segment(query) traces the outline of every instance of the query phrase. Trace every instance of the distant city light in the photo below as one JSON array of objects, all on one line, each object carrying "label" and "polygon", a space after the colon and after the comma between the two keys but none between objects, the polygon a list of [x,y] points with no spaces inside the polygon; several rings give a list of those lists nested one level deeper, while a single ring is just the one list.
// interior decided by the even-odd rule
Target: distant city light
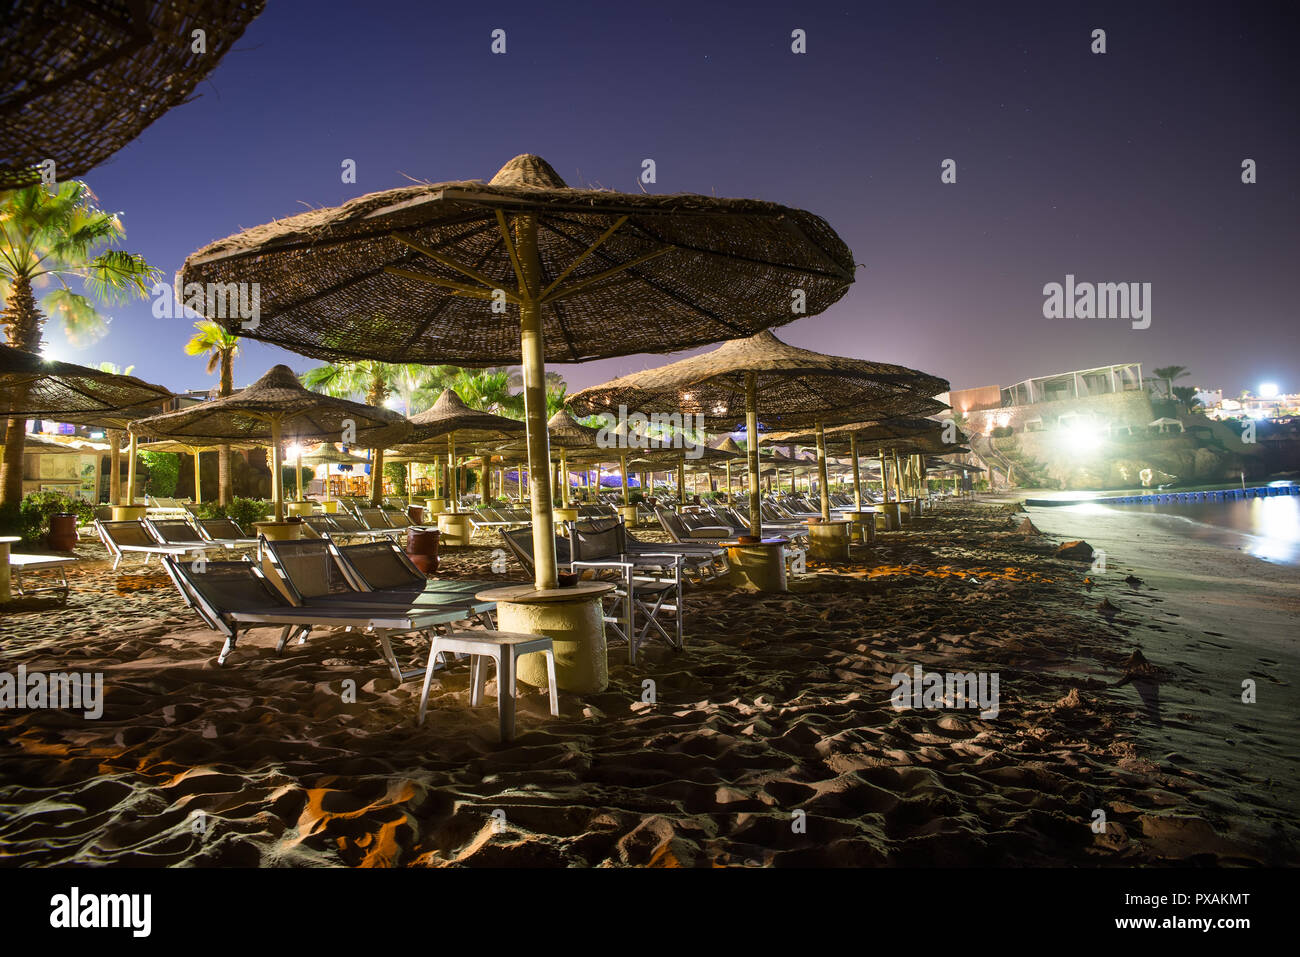
[{"label": "distant city light", "polygon": [[1267,382],[1261,384],[1259,388],[1259,393],[1262,398],[1275,398],[1279,393],[1279,386],[1275,383]]}]

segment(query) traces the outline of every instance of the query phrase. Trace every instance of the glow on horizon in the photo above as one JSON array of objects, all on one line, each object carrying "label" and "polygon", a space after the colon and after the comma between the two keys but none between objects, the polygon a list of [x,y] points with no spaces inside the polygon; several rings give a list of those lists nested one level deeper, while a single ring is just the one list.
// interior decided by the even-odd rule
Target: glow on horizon
[{"label": "glow on horizon", "polygon": [[1269,399],[1277,397],[1279,393],[1279,388],[1277,384],[1272,382],[1264,382],[1259,387],[1259,393],[1260,397]]}]

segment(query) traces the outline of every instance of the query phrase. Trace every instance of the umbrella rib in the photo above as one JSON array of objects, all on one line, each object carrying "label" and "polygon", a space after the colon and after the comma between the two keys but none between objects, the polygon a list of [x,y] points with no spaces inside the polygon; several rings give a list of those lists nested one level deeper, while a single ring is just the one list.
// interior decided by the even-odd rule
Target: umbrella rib
[{"label": "umbrella rib", "polygon": [[[710,310],[689,300],[655,280],[634,270],[628,270],[629,274],[659,292],[667,296],[686,308],[741,336],[745,335],[747,331]],[[581,240],[555,227],[549,220],[547,224],[550,231],[576,245],[581,245]],[[608,263],[613,263],[603,252],[597,250],[592,255]]]},{"label": "umbrella rib", "polygon": [[478,282],[489,290],[501,290],[509,301],[518,302],[518,296],[504,289],[499,283],[483,274],[476,269],[465,265],[428,247],[414,241],[400,234],[393,233],[393,238],[401,243],[448,268],[461,273],[473,279]]},{"label": "umbrella rib", "polygon": [[[445,297],[436,307],[427,318],[418,323],[413,333],[402,345],[401,351],[404,352],[410,349],[440,316],[452,300],[450,297]],[[481,268],[483,264],[500,246],[501,241],[499,237],[483,254],[474,265],[476,269]]]}]

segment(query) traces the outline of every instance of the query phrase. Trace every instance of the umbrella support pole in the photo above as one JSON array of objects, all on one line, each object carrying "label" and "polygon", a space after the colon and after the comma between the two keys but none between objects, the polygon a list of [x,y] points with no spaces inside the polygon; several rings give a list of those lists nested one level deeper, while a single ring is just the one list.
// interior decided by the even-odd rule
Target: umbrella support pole
[{"label": "umbrella support pole", "polygon": [[[519,282],[521,334],[521,355],[523,370],[526,431],[530,478],[533,483],[531,502],[535,587],[539,592],[556,589],[558,583],[552,508],[552,497],[549,479],[549,443],[544,372],[544,349],[540,298],[542,277],[538,249],[536,216],[526,214],[515,217],[514,242],[505,224],[504,212],[497,212],[506,248],[511,251]],[[597,612],[596,619],[603,645],[603,620]]]},{"label": "umbrella support pole", "polygon": [[745,376],[746,396],[746,425],[749,497],[750,534],[755,538],[761,538],[762,532],[759,465],[759,445],[757,429],[757,411],[756,374],[748,371]]},{"label": "umbrella support pole", "polygon": [[194,467],[194,500],[196,505],[202,504],[201,491],[200,449],[193,449]]},{"label": "umbrella support pole", "polygon": [[819,492],[821,516],[824,522],[830,522],[829,483],[824,428],[823,424],[819,420],[816,424],[816,436]]}]

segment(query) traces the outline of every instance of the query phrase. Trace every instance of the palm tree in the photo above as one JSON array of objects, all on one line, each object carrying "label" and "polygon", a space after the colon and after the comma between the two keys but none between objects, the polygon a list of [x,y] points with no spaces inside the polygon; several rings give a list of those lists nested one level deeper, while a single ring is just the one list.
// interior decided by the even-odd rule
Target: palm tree
[{"label": "palm tree", "polygon": [[523,418],[523,407],[522,394],[511,391],[511,374],[508,369],[500,368],[464,369],[454,378],[451,386],[465,404],[475,409],[518,418]]},{"label": "palm tree", "polygon": [[1175,386],[1172,390],[1174,396],[1187,412],[1192,412],[1195,406],[1200,405],[1200,400],[1196,398],[1196,394],[1197,390],[1193,387],[1185,386]]},{"label": "palm tree", "polygon": [[[546,394],[547,414],[548,419],[564,408],[567,400],[567,382],[560,373],[553,371],[545,371],[544,376],[544,385]],[[513,389],[520,390],[522,395],[523,383],[522,370],[517,367],[510,367],[509,386]],[[523,418],[522,403],[521,398],[519,414],[514,417]]]},{"label": "palm tree", "polygon": [[[195,333],[183,348],[187,356],[207,356],[206,372],[210,374],[219,373],[218,395],[223,398],[233,393],[233,361],[240,349],[239,338],[211,320],[203,320],[194,323]],[[228,505],[231,499],[231,450],[229,445],[219,446],[219,484],[218,503],[223,506]]]},{"label": "palm tree", "polygon": [[[126,236],[119,214],[104,212],[95,206],[95,196],[84,182],[70,181],[51,187],[41,185],[0,193],[0,296],[6,305],[0,317],[10,346],[39,353],[47,313],[58,318],[68,338],[75,344],[87,343],[103,335],[107,326],[95,307],[97,302],[120,303],[135,295],[145,299],[159,275],[141,256],[113,247]],[[0,508],[16,506],[22,495],[23,446],[27,420],[14,417],[8,421],[0,470]],[[56,283],[37,306],[35,288]],[[77,293],[68,284],[75,279],[89,295]]]},{"label": "palm tree", "polygon": [[1153,371],[1156,378],[1163,381],[1166,385],[1166,395],[1172,398],[1174,394],[1173,391],[1173,382],[1178,379],[1186,377],[1189,373],[1189,368],[1180,366],[1167,366],[1154,369]]}]

